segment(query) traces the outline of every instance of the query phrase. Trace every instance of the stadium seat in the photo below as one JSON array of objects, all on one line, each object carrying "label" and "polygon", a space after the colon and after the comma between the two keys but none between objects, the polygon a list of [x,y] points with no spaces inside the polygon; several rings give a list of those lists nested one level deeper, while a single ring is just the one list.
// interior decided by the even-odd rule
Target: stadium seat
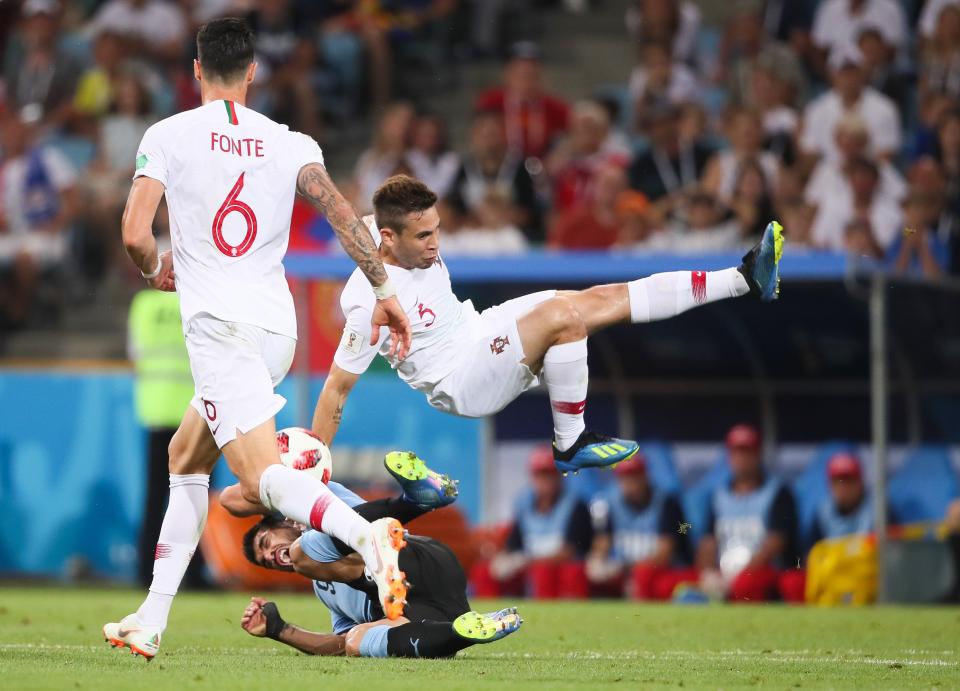
[{"label": "stadium seat", "polygon": [[806,550],[817,509],[829,494],[829,485],[826,468],[829,459],[837,453],[844,452],[855,453],[855,446],[849,442],[837,440],[823,443],[817,448],[811,461],[794,481],[791,488],[793,492],[796,504],[801,544]]},{"label": "stadium seat", "polygon": [[682,502],[686,522],[690,524],[691,543],[695,546],[704,533],[704,524],[706,523],[710,499],[715,490],[730,480],[730,471],[725,450],[707,473],[691,487],[683,493]]},{"label": "stadium seat", "polygon": [[888,484],[888,496],[891,509],[898,523],[909,523],[925,521],[938,521],[944,518],[948,504],[960,494],[957,477],[951,465],[948,448],[940,446],[921,446],[909,453],[902,467],[892,475]]}]

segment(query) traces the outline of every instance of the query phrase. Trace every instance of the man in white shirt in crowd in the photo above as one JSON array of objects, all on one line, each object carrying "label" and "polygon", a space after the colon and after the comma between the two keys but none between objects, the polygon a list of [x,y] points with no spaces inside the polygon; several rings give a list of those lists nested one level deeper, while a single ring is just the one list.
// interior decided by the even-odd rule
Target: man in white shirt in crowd
[{"label": "man in white shirt in crowd", "polygon": [[829,56],[833,51],[856,46],[861,31],[868,27],[878,29],[887,43],[897,49],[904,47],[908,34],[907,24],[899,0],[826,0],[818,6],[814,19],[812,34],[813,42],[823,57]]},{"label": "man in white shirt in crowd", "polygon": [[866,74],[863,68],[863,56],[856,46],[837,49],[831,54],[830,61],[832,88],[808,104],[804,113],[800,147],[811,165],[822,157],[835,158],[839,153],[834,141],[836,126],[846,113],[856,113],[862,120],[869,134],[870,142],[870,154],[880,159],[889,160],[898,153],[901,145],[901,131],[899,114],[893,102],[881,93],[866,85]]}]

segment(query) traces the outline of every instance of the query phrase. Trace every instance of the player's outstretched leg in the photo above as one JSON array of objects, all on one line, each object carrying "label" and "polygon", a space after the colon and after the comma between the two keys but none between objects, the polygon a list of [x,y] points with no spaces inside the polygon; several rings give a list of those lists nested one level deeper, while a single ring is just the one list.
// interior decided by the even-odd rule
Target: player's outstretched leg
[{"label": "player's outstretched leg", "polygon": [[224,445],[223,452],[232,470],[238,476],[244,496],[251,501],[257,500],[271,511],[278,511],[289,518],[335,537],[350,546],[363,557],[368,573],[377,586],[380,601],[387,618],[394,619],[402,615],[407,585],[405,576],[397,565],[398,553],[406,544],[401,524],[390,517],[369,523],[341,500],[318,477],[280,465],[276,442],[274,422],[272,418]]},{"label": "player's outstretched leg", "polygon": [[188,408],[183,420],[169,447],[170,459],[170,493],[155,553],[153,579],[147,596],[136,613],[128,615],[118,622],[107,623],[102,630],[104,639],[116,648],[127,648],[134,654],[151,660],[159,651],[162,634],[166,628],[168,617],[174,598],[197,545],[206,520],[208,505],[209,473],[219,457],[220,452],[206,424],[192,408]]},{"label": "player's outstretched leg", "polygon": [[403,499],[423,509],[434,509],[446,506],[454,502],[458,495],[458,481],[452,479],[447,475],[438,473],[432,470],[413,452],[392,451],[384,457],[384,465],[387,470],[397,481],[404,491]]}]

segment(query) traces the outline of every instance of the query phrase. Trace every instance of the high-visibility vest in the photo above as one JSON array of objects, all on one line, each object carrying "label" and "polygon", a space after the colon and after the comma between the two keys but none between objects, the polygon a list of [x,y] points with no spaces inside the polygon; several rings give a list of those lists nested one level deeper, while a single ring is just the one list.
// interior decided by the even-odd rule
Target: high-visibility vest
[{"label": "high-visibility vest", "polygon": [[178,295],[174,293],[145,289],[136,294],[131,304],[128,321],[129,352],[135,368],[135,404],[139,421],[147,428],[174,428],[178,426],[194,394],[194,387],[181,324]]}]

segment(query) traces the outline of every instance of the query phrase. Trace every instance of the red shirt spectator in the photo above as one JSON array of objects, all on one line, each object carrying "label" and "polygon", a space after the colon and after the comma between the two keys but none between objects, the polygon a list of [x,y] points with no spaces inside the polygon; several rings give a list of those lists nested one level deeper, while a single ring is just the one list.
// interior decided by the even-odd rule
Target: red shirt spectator
[{"label": "red shirt spectator", "polygon": [[504,119],[509,144],[512,149],[521,151],[525,157],[543,157],[556,137],[568,130],[570,115],[569,106],[562,100],[545,92],[542,83],[542,68],[538,46],[528,42],[522,42],[514,47],[511,59],[506,66],[503,86],[490,89],[481,94],[474,105],[477,111],[493,111],[501,113]]},{"label": "red shirt spectator", "polygon": [[592,199],[557,217],[550,231],[549,246],[567,249],[603,249],[611,247],[619,241],[626,215],[645,211],[646,199],[641,193],[628,191],[627,175],[623,168],[617,165],[608,165],[597,171],[594,182],[594,193]]}]

